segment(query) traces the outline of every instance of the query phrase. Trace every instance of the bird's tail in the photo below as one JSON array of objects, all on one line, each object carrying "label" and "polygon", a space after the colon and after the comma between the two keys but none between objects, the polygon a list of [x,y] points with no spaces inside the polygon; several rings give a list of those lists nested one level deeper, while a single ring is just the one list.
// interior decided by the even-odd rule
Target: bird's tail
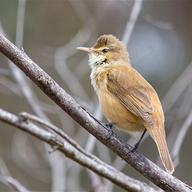
[{"label": "bird's tail", "polygon": [[160,128],[154,129],[153,127],[150,131],[150,134],[154,140],[157,146],[160,156],[160,157],[165,168],[167,172],[169,172],[171,175],[174,171],[174,166],[171,158],[169,152],[166,140],[166,138],[165,134],[164,129],[158,129]]}]

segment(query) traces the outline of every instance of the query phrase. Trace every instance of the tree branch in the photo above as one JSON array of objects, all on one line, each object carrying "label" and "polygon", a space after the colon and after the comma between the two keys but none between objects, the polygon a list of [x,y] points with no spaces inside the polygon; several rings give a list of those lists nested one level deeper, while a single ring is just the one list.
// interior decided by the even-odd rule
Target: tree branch
[{"label": "tree branch", "polygon": [[41,90],[55,102],[77,122],[100,141],[107,146],[117,154],[123,159],[137,170],[143,175],[149,179],[155,184],[166,191],[178,191],[180,192],[185,191],[189,191],[185,184],[178,179],[170,175],[161,169],[149,160],[144,157],[143,155],[136,152],[130,153],[131,147],[124,141],[118,137],[114,134],[111,135],[111,132],[103,124],[98,121],[91,115],[87,112],[68,94],[64,90],[46,73],[34,62],[22,51],[20,50],[7,39],[2,35],[0,35],[0,51],[16,64]]},{"label": "tree branch", "polygon": [[[101,176],[106,178],[115,183],[124,189],[135,192],[143,191],[146,192],[155,192],[155,190],[146,184],[142,182],[138,181],[127,176],[100,160],[96,157],[84,151],[76,142],[71,139],[60,129],[53,125],[48,122],[43,121],[34,116],[26,114],[26,113],[19,116],[10,113],[0,108],[0,120],[13,126],[17,127],[22,130],[51,145],[53,149],[57,149],[63,153],[67,157],[88,168]],[[49,129],[43,129],[32,123],[30,120],[35,121],[41,125],[45,126]],[[29,116],[29,121],[28,119]]]}]

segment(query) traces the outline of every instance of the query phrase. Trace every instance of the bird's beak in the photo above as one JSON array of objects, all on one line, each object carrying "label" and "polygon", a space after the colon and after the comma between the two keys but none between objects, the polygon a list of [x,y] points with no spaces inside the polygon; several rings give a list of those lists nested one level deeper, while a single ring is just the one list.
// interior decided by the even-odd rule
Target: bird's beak
[{"label": "bird's beak", "polygon": [[85,47],[77,47],[77,50],[83,51],[89,53],[91,53],[93,50],[93,48]]}]

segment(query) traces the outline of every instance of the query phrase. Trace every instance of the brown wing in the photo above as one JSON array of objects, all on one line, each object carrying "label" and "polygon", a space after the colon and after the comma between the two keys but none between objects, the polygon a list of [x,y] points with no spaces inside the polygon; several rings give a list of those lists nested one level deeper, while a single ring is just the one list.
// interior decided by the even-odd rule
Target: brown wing
[{"label": "brown wing", "polygon": [[134,76],[138,74],[138,80],[137,77],[130,76],[132,75],[128,73],[131,71],[126,71],[126,67],[125,70],[111,70],[108,74],[107,88],[113,95],[117,97],[119,101],[123,104],[125,108],[141,119],[142,119],[147,123],[152,123],[151,115],[153,110],[151,105],[150,98],[150,97],[147,92],[147,88],[146,88],[140,84],[141,78],[145,81],[138,73],[134,73]]}]

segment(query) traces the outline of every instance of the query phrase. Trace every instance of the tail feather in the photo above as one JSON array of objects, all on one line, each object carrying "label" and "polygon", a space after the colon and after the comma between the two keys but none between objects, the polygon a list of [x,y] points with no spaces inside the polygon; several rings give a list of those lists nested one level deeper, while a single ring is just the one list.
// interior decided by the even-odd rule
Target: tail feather
[{"label": "tail feather", "polygon": [[167,172],[169,172],[171,175],[174,171],[174,166],[171,158],[169,152],[166,141],[165,139],[160,139],[162,140],[156,141],[156,144],[159,151],[160,156],[163,164]]},{"label": "tail feather", "polygon": [[150,133],[154,140],[157,146],[160,156],[160,157],[165,168],[167,172],[169,172],[171,175],[174,171],[174,165],[170,156],[169,151],[168,149],[165,135],[164,130],[163,131],[158,129],[153,129],[154,131],[151,130]]}]

